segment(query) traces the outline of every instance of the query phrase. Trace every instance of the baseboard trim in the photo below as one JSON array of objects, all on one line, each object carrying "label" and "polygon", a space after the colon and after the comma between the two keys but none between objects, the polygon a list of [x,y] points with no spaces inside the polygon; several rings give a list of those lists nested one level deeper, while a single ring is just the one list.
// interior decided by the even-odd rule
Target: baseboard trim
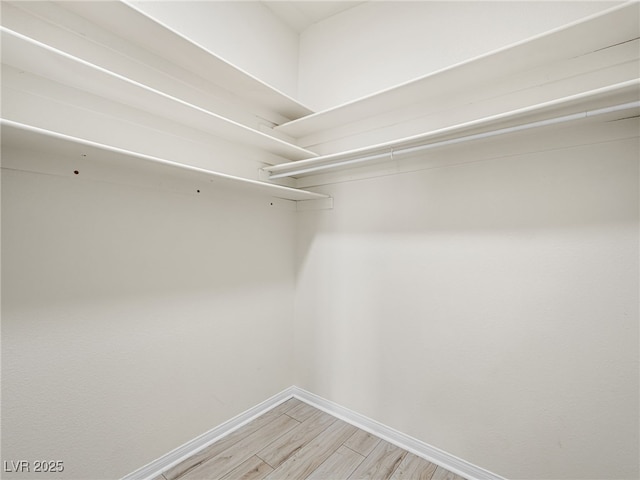
[{"label": "baseboard trim", "polygon": [[122,478],[122,480],[150,480],[194,454],[241,427],[285,401],[293,397],[294,387],[289,387],[281,392],[212,429],[178,447],[170,452],[129,474]]},{"label": "baseboard trim", "polygon": [[291,389],[294,397],[359,428],[429,461],[469,480],[506,480],[505,478],[480,467],[394,429],[324,398],[293,385]]},{"label": "baseboard trim", "polygon": [[506,480],[505,478],[491,472],[367,417],[317,395],[296,386],[292,386],[188,442],[122,478],[122,480],[150,480],[189,457],[265,413],[290,398],[296,398],[348,423],[353,425],[469,480]]}]

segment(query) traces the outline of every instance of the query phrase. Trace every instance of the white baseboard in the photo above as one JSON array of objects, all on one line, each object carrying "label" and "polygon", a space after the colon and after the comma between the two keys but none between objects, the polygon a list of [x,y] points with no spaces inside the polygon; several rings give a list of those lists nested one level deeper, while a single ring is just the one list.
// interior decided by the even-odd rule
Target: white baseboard
[{"label": "white baseboard", "polygon": [[194,454],[234,431],[287,400],[293,397],[293,391],[294,387],[290,387],[203,434],[189,441],[166,454],[122,478],[122,480],[150,480]]},{"label": "white baseboard", "polygon": [[463,477],[469,480],[505,480],[505,478],[484,469],[437,448],[387,426],[326,399],[295,386],[291,388],[294,397],[353,425],[416,455]]},{"label": "white baseboard", "polygon": [[194,454],[292,397],[296,398],[357,427],[469,480],[507,480],[502,477],[378,422],[298,387],[292,386],[181,446],[122,478],[122,480],[150,480]]}]

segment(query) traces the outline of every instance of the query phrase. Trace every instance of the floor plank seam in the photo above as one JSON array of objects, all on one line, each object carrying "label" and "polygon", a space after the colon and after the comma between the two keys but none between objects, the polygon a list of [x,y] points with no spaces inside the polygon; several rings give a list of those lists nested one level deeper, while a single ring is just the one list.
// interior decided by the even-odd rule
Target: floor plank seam
[{"label": "floor plank seam", "polygon": [[271,468],[275,470],[276,468],[278,468],[271,464],[257,453],[256,452],[255,456],[271,467]]},{"label": "floor plank seam", "polygon": [[[323,428],[317,432],[317,434],[299,445],[291,452],[284,458],[280,460],[277,464],[272,464],[258,454],[268,449],[269,446],[271,445],[284,435],[264,446],[256,455],[267,464],[276,470],[285,463],[291,458],[295,456],[299,451],[311,443],[320,435],[324,432],[332,425],[338,420],[334,418],[334,419]],[[305,425],[313,417],[309,417],[311,418],[299,423],[299,425]]]},{"label": "floor plank seam", "polygon": [[[240,460],[234,460],[234,457],[238,456],[238,452],[234,451],[235,444],[219,454],[215,456],[210,460],[212,463],[209,467],[216,469],[215,464],[220,461],[224,463],[230,463],[221,469],[218,466],[218,473],[215,478],[222,478],[229,475],[249,458],[254,455],[250,455],[247,459],[243,460],[240,455]],[[268,428],[276,424],[284,415],[279,415],[279,416],[252,434],[258,436],[259,433],[268,432]],[[270,443],[271,443],[287,433],[291,429],[300,424],[301,423],[287,416],[290,420],[298,424],[293,427],[289,427],[276,436]],[[235,461],[239,462],[236,465]],[[269,436],[265,438],[272,438]]]},{"label": "floor plank seam", "polygon": [[[358,453],[347,447],[343,444],[335,450],[337,452],[341,446],[349,450],[355,454],[359,457],[361,457],[358,463],[352,466],[351,470],[346,474],[344,478],[348,480],[348,479],[358,468],[365,460],[364,456]],[[317,472],[322,471],[322,467],[327,463],[330,462],[331,457],[329,457],[323,462],[305,478],[305,480],[312,478]]]},{"label": "floor plank seam", "polygon": [[363,457],[363,460],[367,458],[368,457],[350,447],[346,445],[346,442],[341,445],[343,446],[356,454],[357,454]]},{"label": "floor plank seam", "polygon": [[[257,438],[269,432],[270,428],[282,422],[283,417],[288,418],[290,422],[295,422],[296,426],[285,428],[277,434],[269,444],[286,434],[290,429],[298,426],[301,423],[281,413],[277,416],[269,421],[264,425],[254,431],[250,431],[247,435],[232,443],[222,450],[215,454],[208,457],[205,461],[199,462],[197,469],[199,473],[196,472],[196,468],[192,467],[187,471],[178,476],[175,480],[191,478],[194,474],[201,475],[200,469],[208,470],[212,468],[219,471],[215,477],[221,478],[229,474],[242,463],[247,460],[243,460],[236,464],[234,463],[233,458],[237,454],[236,450],[248,439],[252,437]],[[218,462],[224,463],[230,461],[231,465],[224,466],[225,470],[221,470],[220,467],[215,467]],[[267,440],[272,435],[267,435]]]},{"label": "floor plank seam", "polygon": [[[168,480],[179,480],[189,474],[194,470],[198,468],[203,464],[242,441],[242,437],[229,441],[234,435],[248,428],[256,419],[253,421],[241,426],[232,432],[230,432],[222,438],[196,453],[191,457],[199,455],[206,455],[203,459],[190,466],[185,470],[176,475],[174,473],[176,468],[188,461],[187,459],[171,468],[162,472],[162,475]],[[263,414],[258,418],[264,418],[265,415],[271,416],[280,409],[284,409],[280,414],[284,413],[299,405],[301,401],[297,399],[291,398],[275,406]],[[205,453],[215,447],[213,446],[225,441],[229,443],[225,449],[217,453],[214,452],[209,455]],[[249,435],[263,428],[266,424],[254,430],[250,429],[246,434]],[[274,419],[270,420],[267,424],[274,420],[279,417],[275,417]]]}]

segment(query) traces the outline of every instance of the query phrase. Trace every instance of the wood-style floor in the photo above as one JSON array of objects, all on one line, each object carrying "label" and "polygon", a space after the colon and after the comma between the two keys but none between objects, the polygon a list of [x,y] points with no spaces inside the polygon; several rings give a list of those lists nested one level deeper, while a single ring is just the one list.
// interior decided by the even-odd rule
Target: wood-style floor
[{"label": "wood-style floor", "polygon": [[285,480],[319,479],[460,480],[465,479],[296,399],[290,399],[168,470],[153,480]]}]

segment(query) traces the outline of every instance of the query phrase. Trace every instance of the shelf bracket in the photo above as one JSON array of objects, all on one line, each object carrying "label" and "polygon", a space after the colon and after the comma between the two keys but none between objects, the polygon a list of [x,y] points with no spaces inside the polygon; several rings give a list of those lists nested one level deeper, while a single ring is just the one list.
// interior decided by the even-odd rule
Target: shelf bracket
[{"label": "shelf bracket", "polygon": [[333,209],[333,200],[332,196],[327,198],[307,200],[300,200],[296,202],[296,211],[301,211],[330,210]]}]

